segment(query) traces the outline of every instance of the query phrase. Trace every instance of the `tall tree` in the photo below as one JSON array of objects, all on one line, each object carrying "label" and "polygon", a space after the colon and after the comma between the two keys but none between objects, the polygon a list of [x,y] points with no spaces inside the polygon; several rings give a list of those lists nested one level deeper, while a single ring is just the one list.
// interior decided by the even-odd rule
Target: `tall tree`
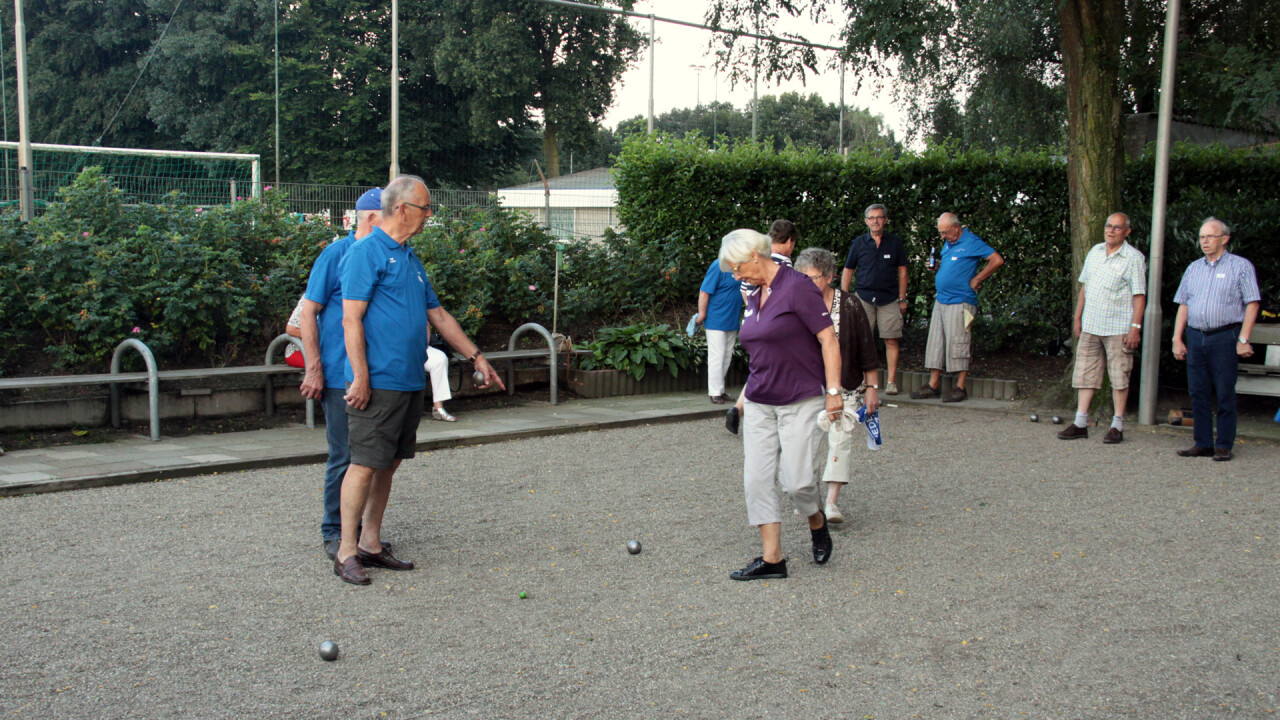
[{"label": "tall tree", "polygon": [[[443,35],[434,49],[434,65],[442,81],[449,87],[471,91],[466,100],[472,130],[482,134],[528,118],[531,112],[540,115],[543,127],[543,150],[549,176],[559,176],[559,144],[562,138],[571,143],[585,143],[595,132],[600,120],[613,101],[614,83],[638,57],[643,40],[624,17],[601,12],[570,10],[528,0],[445,0],[439,4],[439,30]],[[633,4],[628,0],[621,5],[628,10]],[[601,0],[586,0],[599,5]]]}]

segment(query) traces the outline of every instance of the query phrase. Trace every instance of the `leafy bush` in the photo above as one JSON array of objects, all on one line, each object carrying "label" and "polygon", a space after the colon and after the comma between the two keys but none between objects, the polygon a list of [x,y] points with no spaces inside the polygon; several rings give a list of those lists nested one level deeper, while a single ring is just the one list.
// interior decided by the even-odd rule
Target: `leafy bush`
[{"label": "leafy bush", "polygon": [[601,329],[587,347],[592,353],[582,359],[581,366],[583,370],[614,369],[630,374],[639,381],[649,368],[669,371],[674,378],[680,369],[697,367],[705,358],[705,348],[700,349],[683,332],[676,330],[665,324],[657,325],[639,323],[627,326]]},{"label": "leafy bush", "polygon": [[162,361],[223,364],[244,346],[257,352],[278,332],[301,292],[314,257],[335,233],[323,224],[297,222],[277,195],[268,191],[263,198],[205,209],[179,204],[176,195],[159,205],[131,203],[95,168],[89,168],[65,189],[43,215],[23,224],[12,212],[0,219],[0,273],[8,296],[0,306],[0,334],[5,340],[5,362],[23,348],[42,348],[59,366],[100,368],[118,342],[131,335],[140,337]]}]

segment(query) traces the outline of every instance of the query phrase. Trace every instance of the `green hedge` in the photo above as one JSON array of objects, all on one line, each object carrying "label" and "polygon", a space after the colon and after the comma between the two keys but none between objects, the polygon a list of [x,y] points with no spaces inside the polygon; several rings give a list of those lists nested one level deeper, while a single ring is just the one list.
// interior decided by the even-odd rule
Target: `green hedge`
[{"label": "green hedge", "polygon": [[[843,260],[853,237],[865,232],[864,207],[880,201],[889,207],[892,231],[904,238],[909,257],[910,294],[915,319],[927,318],[933,295],[933,279],[923,264],[931,247],[937,247],[936,217],[944,211],[957,212],[963,223],[1003,255],[1007,263],[982,290],[979,341],[988,351],[1004,346],[1035,352],[1060,353],[1069,337],[1073,288],[1065,159],[1045,152],[961,152],[951,146],[935,147],[918,154],[893,155],[857,150],[845,158],[813,150],[788,148],[778,152],[765,145],[742,142],[710,151],[702,138],[658,136],[637,136],[626,142],[615,169],[620,219],[639,242],[693,248],[696,267],[714,259],[722,236],[738,226],[765,230],[776,217],[792,219],[800,231],[799,248],[816,245],[834,250]],[[1179,146],[1174,155],[1169,204],[1169,236],[1165,280],[1166,317],[1172,318],[1171,299],[1185,265],[1199,255],[1196,235],[1201,218],[1214,213],[1235,227],[1234,249],[1254,261],[1266,295],[1275,298],[1280,287],[1280,253],[1266,235],[1265,221],[1280,212],[1280,153],[1273,151],[1240,152]],[[1149,239],[1152,163],[1146,159],[1129,165],[1126,204],[1136,226],[1131,240],[1147,254]]]}]

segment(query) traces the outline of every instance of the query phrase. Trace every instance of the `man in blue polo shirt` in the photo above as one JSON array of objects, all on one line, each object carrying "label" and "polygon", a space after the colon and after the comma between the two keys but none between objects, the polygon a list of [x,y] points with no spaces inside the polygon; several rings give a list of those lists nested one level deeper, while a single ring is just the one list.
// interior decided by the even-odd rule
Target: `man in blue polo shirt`
[{"label": "man in blue polo shirt", "polygon": [[[932,313],[926,350],[925,365],[931,372],[929,384],[910,395],[916,399],[936,398],[940,396],[940,383],[942,370],[957,373],[956,385],[942,402],[960,402],[967,398],[965,386],[971,353],[971,324],[977,312],[978,289],[1004,262],[1000,255],[967,228],[963,228],[955,213],[942,213],[937,222],[937,229],[943,242],[935,272],[935,302]],[[986,263],[979,272],[978,266],[984,259]]]},{"label": "man in blue polo shirt", "polygon": [[382,195],[382,223],[364,239],[354,244],[340,263],[343,294],[343,324],[347,354],[345,373],[351,459],[341,487],[341,541],[334,563],[334,573],[347,583],[366,585],[371,583],[364,566],[376,566],[396,570],[412,570],[415,564],[395,558],[380,541],[380,532],[395,470],[403,459],[413,458],[426,384],[425,358],[428,320],[448,343],[466,355],[486,377],[480,388],[496,383],[503,388],[500,378],[451,315],[441,307],[419,259],[407,244],[431,216],[430,195],[421,178],[403,174],[388,184]]},{"label": "man in blue polo shirt", "polygon": [[708,367],[708,385],[710,400],[713,404],[722,404],[733,399],[725,394],[725,377],[731,363],[739,329],[743,300],[738,281],[734,280],[732,272],[721,271],[718,259],[712,262],[705,274],[699,293],[697,323],[705,327],[707,335]]},{"label": "man in blue polo shirt", "polygon": [[320,399],[325,417],[328,450],[323,495],[322,539],[330,560],[335,557],[341,537],[340,488],[350,460],[345,395],[345,373],[346,354],[342,320],[342,293],[339,272],[340,263],[352,244],[368,235],[380,220],[382,188],[374,188],[365,192],[356,202],[356,225],[348,235],[327,246],[314,263],[303,299],[299,322],[307,363],[300,391],[305,398]]},{"label": "man in blue polo shirt", "polygon": [[[1261,297],[1254,267],[1249,261],[1226,250],[1231,238],[1229,226],[1212,216],[1201,225],[1198,241],[1205,257],[1190,264],[1183,276],[1174,298],[1178,306],[1172,341],[1174,357],[1187,362],[1187,374],[1193,412],[1193,446],[1177,452],[1184,457],[1212,456],[1215,461],[1231,461],[1237,422],[1235,391],[1239,358],[1253,356],[1250,335],[1258,315]],[[1211,393],[1217,396],[1217,437],[1215,442],[1211,401]]]},{"label": "man in blue polo shirt", "polygon": [[869,231],[853,239],[841,277],[841,290],[847,293],[856,274],[856,293],[868,318],[871,328],[885,342],[887,378],[884,395],[897,395],[896,374],[900,350],[899,345],[903,332],[903,320],[907,307],[906,295],[908,284],[907,258],[904,244],[900,237],[886,231],[888,216],[886,205],[876,203],[867,207],[863,217]]}]

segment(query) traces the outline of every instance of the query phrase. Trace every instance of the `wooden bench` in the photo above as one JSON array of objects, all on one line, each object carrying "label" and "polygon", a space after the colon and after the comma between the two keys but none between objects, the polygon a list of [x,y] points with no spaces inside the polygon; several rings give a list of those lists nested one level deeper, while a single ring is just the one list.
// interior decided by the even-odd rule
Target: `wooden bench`
[{"label": "wooden bench", "polygon": [[[249,366],[159,371],[151,350],[137,338],[129,338],[120,343],[113,353],[109,373],[101,374],[0,378],[0,390],[21,390],[44,387],[90,385],[109,385],[111,424],[117,428],[121,426],[120,399],[123,384],[147,382],[148,387],[150,429],[151,441],[159,441],[159,381],[164,380],[190,380],[242,376],[262,376],[264,380],[264,399],[265,413],[269,416],[275,412],[273,376],[285,374],[299,374],[303,371],[288,365],[275,363],[275,355],[278,349],[289,343],[294,344],[300,352],[305,352],[300,341],[283,333],[271,341],[267,349],[263,365]],[[130,350],[138,351],[145,363],[148,370],[139,372],[122,372],[120,368],[122,355]],[[306,405],[307,427],[315,428],[314,400],[308,399]]]},{"label": "wooden bench", "polygon": [[[558,405],[557,368],[557,355],[553,338],[546,328],[536,323],[526,323],[515,330],[510,337],[507,351],[483,352],[484,357],[493,365],[505,363],[507,372],[506,383],[508,394],[515,394],[515,361],[525,359],[546,359],[548,364],[551,404]],[[528,332],[538,333],[545,340],[547,348],[517,350],[516,345],[520,337]],[[462,355],[454,353],[450,360],[453,365],[470,365],[469,361]]]},{"label": "wooden bench", "polygon": [[1272,396],[1280,396],[1280,324],[1255,324],[1249,336],[1255,351],[1255,356],[1262,355],[1264,364],[1240,363],[1236,388],[1237,393]]}]

